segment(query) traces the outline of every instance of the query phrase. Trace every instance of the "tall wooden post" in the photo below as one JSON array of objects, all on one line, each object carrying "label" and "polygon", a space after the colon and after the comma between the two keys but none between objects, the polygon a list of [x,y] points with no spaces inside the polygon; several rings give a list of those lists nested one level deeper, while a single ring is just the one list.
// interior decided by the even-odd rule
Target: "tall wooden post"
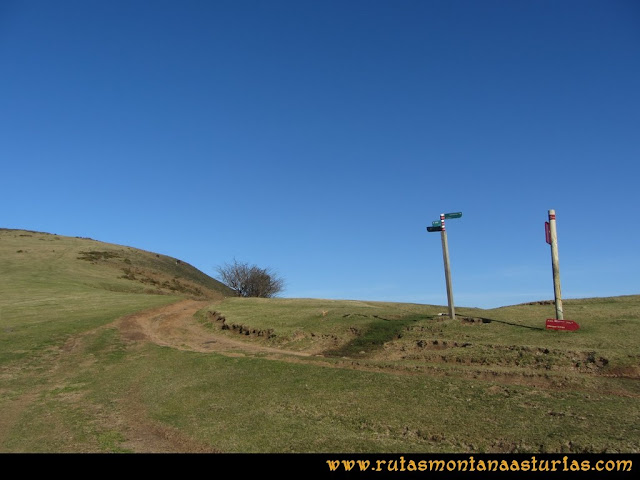
[{"label": "tall wooden post", "polygon": [[555,210],[548,210],[549,222],[550,238],[551,248],[552,264],[554,288],[554,292],[556,313],[556,319],[563,320],[563,313],[561,293],[561,288],[559,266],[559,260],[557,240],[557,234]]},{"label": "tall wooden post", "polygon": [[451,319],[455,319],[455,312],[453,295],[451,277],[449,259],[448,243],[447,239],[447,235],[445,227],[445,218],[444,214],[440,214],[440,218],[442,230],[441,231],[442,247],[444,264],[447,296],[448,298],[449,314]]}]

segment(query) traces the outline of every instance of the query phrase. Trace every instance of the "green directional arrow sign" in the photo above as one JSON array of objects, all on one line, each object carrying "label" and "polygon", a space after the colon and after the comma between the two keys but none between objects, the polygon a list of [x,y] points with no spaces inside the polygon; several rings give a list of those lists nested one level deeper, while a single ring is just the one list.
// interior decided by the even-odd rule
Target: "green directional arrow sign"
[{"label": "green directional arrow sign", "polygon": [[442,225],[442,222],[439,220],[432,222],[432,226],[437,227]]},{"label": "green directional arrow sign", "polygon": [[452,213],[445,213],[444,216],[445,219],[452,219],[461,218],[462,214],[462,212],[456,212]]}]

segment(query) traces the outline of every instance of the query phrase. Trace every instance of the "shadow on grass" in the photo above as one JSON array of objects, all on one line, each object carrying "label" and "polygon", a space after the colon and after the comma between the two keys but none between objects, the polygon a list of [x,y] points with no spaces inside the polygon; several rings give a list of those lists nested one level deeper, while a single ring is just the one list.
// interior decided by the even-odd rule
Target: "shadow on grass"
[{"label": "shadow on grass", "polygon": [[338,348],[327,350],[323,352],[323,356],[334,357],[349,357],[363,355],[379,349],[387,342],[394,339],[401,338],[401,332],[409,325],[416,322],[436,318],[436,316],[426,315],[413,315],[398,319],[388,319],[378,316],[366,316],[371,319],[371,323],[364,327],[362,331],[358,331],[354,339]]},{"label": "shadow on grass", "polygon": [[483,321],[481,322],[484,323],[489,323],[494,322],[512,326],[518,327],[535,330],[547,330],[544,328],[540,327],[536,327],[519,324],[506,321],[486,318],[480,317],[473,317]]}]

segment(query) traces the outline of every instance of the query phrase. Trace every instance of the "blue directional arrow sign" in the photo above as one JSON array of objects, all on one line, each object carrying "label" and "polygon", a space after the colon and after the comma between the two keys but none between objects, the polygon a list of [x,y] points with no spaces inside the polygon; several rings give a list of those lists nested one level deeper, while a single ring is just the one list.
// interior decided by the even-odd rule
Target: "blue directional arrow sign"
[{"label": "blue directional arrow sign", "polygon": [[431,227],[427,227],[427,231],[429,232],[433,232],[442,231],[442,226],[433,226]]}]

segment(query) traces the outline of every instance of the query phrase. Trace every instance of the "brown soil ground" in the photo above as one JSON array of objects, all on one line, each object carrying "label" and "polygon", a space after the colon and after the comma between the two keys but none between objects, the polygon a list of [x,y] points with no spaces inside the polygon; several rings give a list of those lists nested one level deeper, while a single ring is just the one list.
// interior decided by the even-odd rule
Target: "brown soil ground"
[{"label": "brown soil ground", "polygon": [[115,322],[125,340],[134,341],[147,341],[162,346],[205,353],[216,353],[235,356],[240,355],[262,354],[282,356],[292,355],[298,357],[307,357],[309,353],[282,350],[231,338],[218,331],[207,329],[200,325],[194,317],[195,313],[211,304],[211,301],[185,300],[180,302],[126,316]]}]

